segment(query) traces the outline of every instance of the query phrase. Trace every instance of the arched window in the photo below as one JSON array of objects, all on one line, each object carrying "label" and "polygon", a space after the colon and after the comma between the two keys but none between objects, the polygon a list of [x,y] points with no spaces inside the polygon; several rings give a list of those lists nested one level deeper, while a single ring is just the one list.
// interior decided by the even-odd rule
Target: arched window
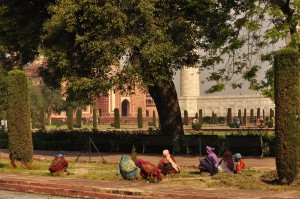
[{"label": "arched window", "polygon": [[129,108],[129,101],[126,99],[122,101],[122,114],[123,118],[124,116],[128,116]]}]

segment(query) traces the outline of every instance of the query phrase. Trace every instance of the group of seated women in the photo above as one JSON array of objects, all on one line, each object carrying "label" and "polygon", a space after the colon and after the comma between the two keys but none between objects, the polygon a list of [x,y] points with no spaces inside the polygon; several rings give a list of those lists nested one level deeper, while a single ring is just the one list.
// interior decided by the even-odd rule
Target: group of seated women
[{"label": "group of seated women", "polygon": [[158,166],[156,166],[153,164],[145,160],[141,159],[136,159],[135,162],[132,159],[125,155],[122,155],[120,163],[118,169],[117,174],[121,174],[123,178],[128,179],[137,179],[140,175],[144,178],[148,180],[150,182],[158,182],[162,180],[164,175],[175,174],[180,173],[180,167],[177,165],[173,156],[171,156],[168,150],[164,150],[163,153],[164,157],[159,161]]},{"label": "group of seated women", "polygon": [[[151,182],[158,182],[162,180],[165,175],[176,174],[180,174],[180,167],[176,163],[175,158],[170,154],[168,150],[163,150],[163,158],[159,162],[157,166],[145,160],[141,159],[137,159],[134,161],[126,155],[122,155],[119,165],[118,169],[117,174],[121,174],[123,178],[131,180],[133,179],[137,179],[140,175],[144,178]],[[241,154],[237,153],[232,156],[231,152],[227,151],[224,154],[221,160],[219,162],[217,156],[214,152],[214,147],[206,146],[207,157],[200,161],[199,168],[200,172],[209,172],[212,176],[218,172],[227,172],[238,173],[245,168],[244,162],[241,156]],[[53,159],[49,168],[51,175],[59,175],[64,173],[70,174],[67,171],[68,163],[66,159],[63,151],[58,151]]]},{"label": "group of seated women", "polygon": [[216,174],[218,172],[225,172],[240,173],[242,169],[246,168],[245,167],[245,164],[243,159],[242,158],[240,153],[237,153],[233,155],[230,151],[226,151],[220,161],[219,162],[217,156],[214,152],[214,148],[210,147],[211,146],[206,146],[207,157],[205,159],[201,160],[198,169],[199,167],[200,172],[208,172],[212,175]]}]

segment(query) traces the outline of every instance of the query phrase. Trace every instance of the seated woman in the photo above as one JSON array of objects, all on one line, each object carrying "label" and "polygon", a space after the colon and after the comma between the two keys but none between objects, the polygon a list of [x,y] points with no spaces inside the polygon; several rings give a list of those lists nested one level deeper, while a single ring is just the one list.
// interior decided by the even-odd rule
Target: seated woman
[{"label": "seated woman", "polygon": [[140,175],[144,178],[148,180],[150,182],[160,182],[162,180],[163,176],[161,170],[156,167],[156,166],[151,163],[141,159],[137,159],[135,163],[136,163],[136,166],[140,168]]},{"label": "seated woman", "polygon": [[230,151],[226,151],[223,156],[220,162],[219,161],[218,170],[221,172],[229,172],[227,173],[233,172],[235,171],[235,167],[234,162],[232,155]]},{"label": "seated woman", "polygon": [[213,151],[214,151],[214,148],[210,147],[211,146],[206,146],[206,151],[208,155],[207,156],[204,160],[200,160],[199,168],[200,172],[209,172],[211,176],[212,175],[216,174],[218,170],[217,171],[218,159],[216,155]]},{"label": "seated woman", "polygon": [[60,175],[64,173],[65,171],[68,175],[69,174],[66,169],[67,169],[68,165],[68,163],[66,159],[65,158],[65,153],[62,151],[58,151],[55,155],[54,159],[53,159],[49,168],[51,175]]},{"label": "seated woman", "polygon": [[180,168],[176,163],[174,157],[170,155],[169,150],[164,150],[163,152],[164,158],[161,159],[158,165],[158,169],[160,169],[164,175],[180,173]]},{"label": "seated woman", "polygon": [[125,155],[122,155],[117,172],[117,175],[121,174],[124,179],[130,180],[137,179],[139,175],[139,170],[136,165],[134,161],[132,159]]},{"label": "seated woman", "polygon": [[233,157],[234,157],[235,171],[235,173],[240,173],[242,169],[245,169],[245,165],[244,160],[243,161],[241,154],[239,153],[235,153]]}]

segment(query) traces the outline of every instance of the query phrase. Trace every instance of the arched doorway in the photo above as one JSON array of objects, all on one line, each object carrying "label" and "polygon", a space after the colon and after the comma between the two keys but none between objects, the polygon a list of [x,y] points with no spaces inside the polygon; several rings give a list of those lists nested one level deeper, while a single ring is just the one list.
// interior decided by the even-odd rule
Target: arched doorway
[{"label": "arched doorway", "polygon": [[129,108],[129,101],[126,99],[122,101],[122,117],[127,116],[128,116]]}]

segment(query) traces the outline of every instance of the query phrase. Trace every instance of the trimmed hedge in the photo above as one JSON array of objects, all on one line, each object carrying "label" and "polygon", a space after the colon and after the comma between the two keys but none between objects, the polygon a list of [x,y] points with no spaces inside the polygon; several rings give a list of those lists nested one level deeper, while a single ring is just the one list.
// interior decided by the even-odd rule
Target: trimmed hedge
[{"label": "trimmed hedge", "polygon": [[[119,152],[126,153],[130,153],[133,145],[135,146],[137,152],[140,153],[142,152],[142,136],[146,134],[156,135],[160,135],[159,130],[154,130],[156,129],[152,128],[147,131],[146,130],[130,131],[115,130],[109,131],[96,131],[80,130],[66,131],[62,130],[44,131],[40,130],[32,133],[33,145],[35,150],[55,150],[78,151],[82,151],[88,140],[88,137],[95,134],[103,134],[111,136],[111,137],[118,146]],[[232,132],[228,132],[226,135],[246,136],[249,135],[261,135],[264,143],[266,145],[269,147],[268,156],[275,156],[274,145],[274,135],[266,133],[262,135],[261,132],[244,130],[238,132],[233,130]],[[177,143],[178,149],[177,153],[186,153],[186,143],[183,135],[177,138]],[[0,148],[7,148],[7,133],[0,133]],[[97,145],[97,148],[102,152],[110,152],[110,142],[104,145]],[[216,132],[204,132],[200,130],[196,130],[192,134],[203,134],[212,135]],[[220,148],[225,141],[225,135],[219,135],[219,142]],[[253,154],[251,149],[241,149],[244,153],[245,156]],[[157,153],[162,153],[159,151],[154,148],[150,152]],[[93,146],[91,150],[94,150]]]},{"label": "trimmed hedge", "polygon": [[19,70],[13,70],[8,73],[7,81],[8,87],[8,108],[7,112],[8,126],[8,133],[9,137],[8,141],[9,149],[9,154],[12,166],[17,168],[17,161],[25,165],[29,164],[31,162],[33,155],[33,149],[31,128],[30,121],[30,109],[29,92],[27,82],[27,78],[24,72]]},{"label": "trimmed hedge", "polygon": [[274,73],[275,77],[274,81],[275,101],[275,109],[276,115],[275,119],[276,127],[275,125],[276,153],[276,163],[277,173],[279,181],[285,180],[289,183],[292,183],[297,177],[299,173],[300,147],[300,127],[299,120],[300,106],[299,108],[300,100],[300,61],[299,63],[300,54],[296,49],[286,48],[276,52],[274,59]]}]

